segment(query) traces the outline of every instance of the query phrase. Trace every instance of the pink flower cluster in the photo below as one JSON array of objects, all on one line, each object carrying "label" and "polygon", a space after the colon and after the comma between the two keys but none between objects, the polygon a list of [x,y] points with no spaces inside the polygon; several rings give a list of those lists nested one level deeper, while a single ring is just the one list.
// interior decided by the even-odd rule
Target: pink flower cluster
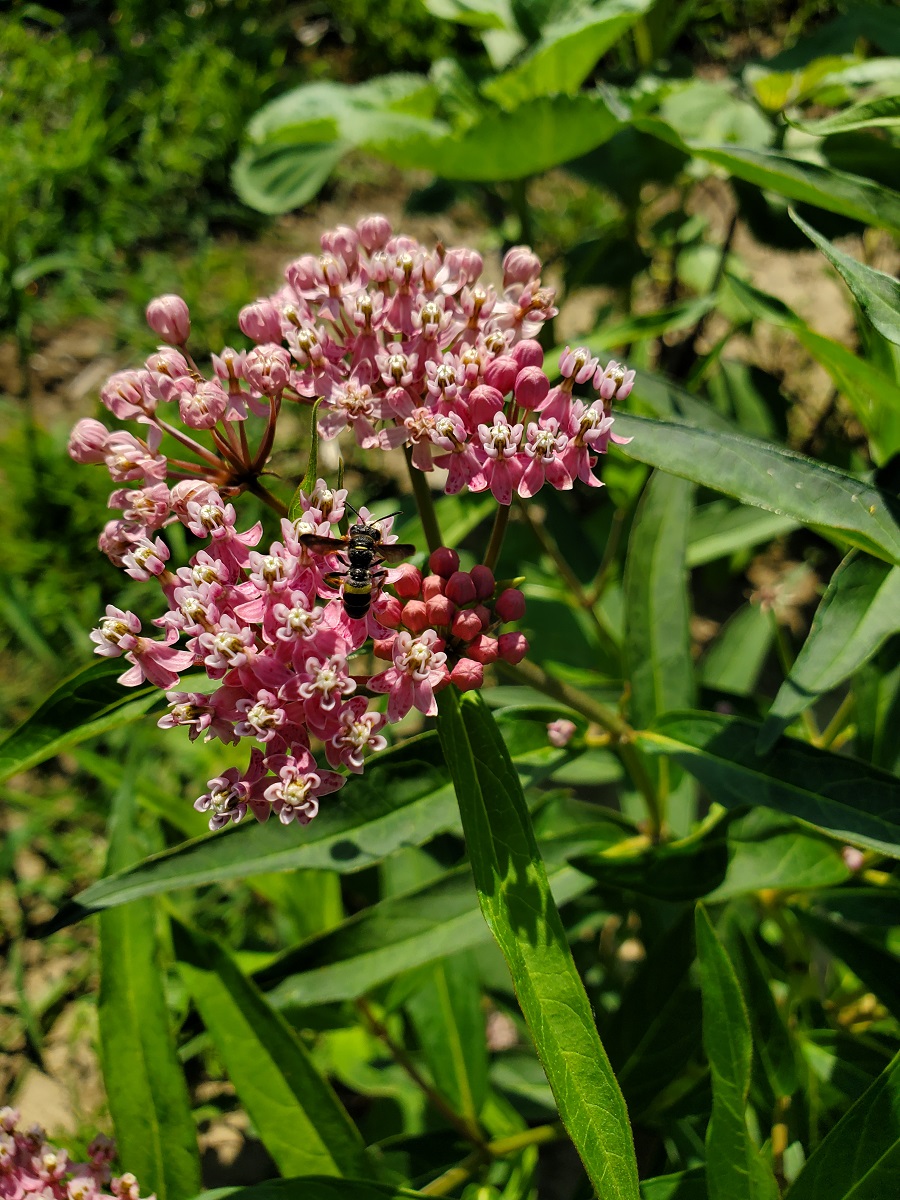
[{"label": "pink flower cluster", "polygon": [[0,1199],[15,1200],[31,1195],[49,1200],[139,1200],[139,1187],[134,1175],[127,1173],[111,1179],[110,1166],[116,1147],[111,1140],[99,1134],[88,1148],[88,1163],[71,1162],[68,1153],[48,1143],[43,1128],[37,1125],[27,1130],[18,1130],[19,1114],[15,1109],[4,1107],[0,1109]]}]

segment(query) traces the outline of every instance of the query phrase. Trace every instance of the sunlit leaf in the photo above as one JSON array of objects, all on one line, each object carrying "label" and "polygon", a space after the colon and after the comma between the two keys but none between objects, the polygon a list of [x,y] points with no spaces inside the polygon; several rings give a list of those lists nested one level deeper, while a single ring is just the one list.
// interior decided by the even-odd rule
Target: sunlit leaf
[{"label": "sunlit leaf", "polygon": [[900,126],[900,94],[890,94],[860,101],[830,116],[808,120],[788,119],[792,126],[812,136],[824,137],[837,133],[844,133],[856,130],[880,127],[885,128]]}]

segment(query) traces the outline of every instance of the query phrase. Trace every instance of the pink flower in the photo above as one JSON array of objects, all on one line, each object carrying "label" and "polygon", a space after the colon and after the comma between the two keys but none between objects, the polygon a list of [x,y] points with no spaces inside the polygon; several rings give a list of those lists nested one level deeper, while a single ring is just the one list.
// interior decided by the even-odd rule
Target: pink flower
[{"label": "pink flower", "polygon": [[346,782],[344,777],[333,772],[316,770],[315,761],[309,751],[304,749],[299,755],[270,756],[268,765],[275,767],[279,778],[264,790],[264,797],[283,824],[288,824],[295,820],[302,825],[308,824],[318,813],[319,796],[338,790]]},{"label": "pink flower", "polygon": [[79,463],[99,464],[105,461],[106,444],[111,433],[101,422],[87,418],[78,421],[72,430],[68,444],[68,453],[73,460]]},{"label": "pink flower", "polygon": [[525,444],[523,448],[527,463],[518,484],[518,494],[524,498],[530,498],[538,492],[546,479],[559,490],[569,490],[572,486],[572,478],[562,460],[562,456],[568,444],[568,436],[560,432],[558,422],[551,418],[530,423],[527,428]]},{"label": "pink flower", "polygon": [[[523,424],[511,425],[504,413],[499,410],[494,416],[492,425],[479,424],[478,430],[486,460],[483,469],[484,481],[500,504],[507,505],[511,504],[513,488],[518,485],[522,472],[522,464],[516,459],[523,431]],[[470,483],[470,490],[479,491],[484,489],[474,485]]]},{"label": "pink flower", "polygon": [[448,682],[449,672],[446,666],[447,656],[438,646],[443,645],[436,631],[427,629],[414,639],[407,631],[400,631],[393,640],[392,651],[393,667],[370,679],[368,686],[371,691],[389,694],[387,720],[393,723],[398,721],[414,707],[427,716],[435,716],[438,708],[433,691]]},{"label": "pink flower", "polygon": [[180,346],[186,342],[190,334],[190,317],[187,304],[181,297],[173,294],[166,294],[151,300],[146,309],[147,323],[156,334],[169,344]]},{"label": "pink flower", "polygon": [[367,710],[367,702],[364,697],[353,696],[343,707],[339,716],[336,730],[326,743],[326,753],[329,763],[336,767],[343,765],[356,774],[363,772],[364,751],[378,752],[387,748],[387,741],[379,732],[387,720],[386,715]]},{"label": "pink flower", "polygon": [[547,724],[548,739],[553,746],[559,748],[565,747],[569,742],[576,731],[576,724],[570,720],[564,718],[560,718]]}]

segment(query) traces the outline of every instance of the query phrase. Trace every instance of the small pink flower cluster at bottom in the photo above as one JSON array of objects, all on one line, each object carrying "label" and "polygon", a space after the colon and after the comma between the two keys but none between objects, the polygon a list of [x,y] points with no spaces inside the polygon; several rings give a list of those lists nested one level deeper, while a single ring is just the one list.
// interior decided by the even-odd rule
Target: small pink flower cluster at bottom
[{"label": "small pink flower cluster at bottom", "polygon": [[0,1199],[5,1200],[19,1200],[29,1194],[47,1200],[139,1200],[139,1186],[133,1174],[127,1173],[111,1179],[110,1164],[115,1154],[115,1145],[111,1139],[98,1135],[88,1147],[88,1163],[77,1163],[70,1161],[68,1154],[47,1142],[44,1130],[38,1125],[26,1130],[17,1129],[21,1114],[13,1108],[4,1107],[0,1109]]}]

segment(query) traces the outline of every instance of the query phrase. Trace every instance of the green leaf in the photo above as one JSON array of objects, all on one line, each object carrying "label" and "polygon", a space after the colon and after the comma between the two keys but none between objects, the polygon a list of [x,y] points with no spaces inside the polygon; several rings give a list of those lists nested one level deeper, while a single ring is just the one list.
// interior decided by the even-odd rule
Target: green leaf
[{"label": "green leaf", "polygon": [[77,744],[140,718],[159,700],[159,690],[155,688],[125,689],[115,682],[125,667],[120,661],[105,660],[88,666],[65,681],[42,703],[40,707],[0,744],[0,782],[27,770]]},{"label": "green leaf", "polygon": [[620,413],[616,419],[616,432],[635,439],[620,450],[628,456],[727,494],[746,503],[789,517],[815,529],[825,529],[887,561],[900,564],[900,526],[897,516],[898,500],[855,477],[778,446],[734,434]]},{"label": "green leaf", "polygon": [[505,109],[512,110],[525,101],[542,96],[575,95],[602,56],[645,13],[652,7],[653,0],[604,0],[584,14],[573,15],[544,28],[541,37],[514,67],[490,79],[482,88],[483,93]]},{"label": "green leaf", "polygon": [[669,1175],[644,1180],[641,1184],[641,1200],[708,1200],[705,1173],[702,1167],[688,1170]]},{"label": "green leaf", "polygon": [[870,659],[890,635],[900,630],[900,568],[851,551],[836,571],[816,612],[809,635],[775,698],[761,730],[758,749],[765,753],[792,721],[821,696],[834,689]]},{"label": "green leaf", "polygon": [[284,1175],[304,1173],[363,1178],[377,1175],[359,1133],[325,1079],[319,1075],[306,1048],[280,1015],[274,1012],[252,982],[244,976],[224,948],[203,933],[177,922],[172,927],[179,969],[241,1101],[278,1168]]},{"label": "green leaf", "polygon": [[631,530],[624,577],[625,633],[624,649],[631,694],[632,722],[638,726],[648,725],[655,717],[673,709],[690,707],[694,697],[693,663],[690,652],[689,609],[685,560],[693,490],[688,481],[656,470],[646,486]]},{"label": "green leaf", "polygon": [[[261,1183],[244,1186],[225,1187],[202,1192],[195,1200],[296,1200],[300,1197],[304,1200],[408,1200],[421,1200],[422,1193],[366,1180],[342,1179],[338,1182],[333,1178],[317,1176],[299,1177],[267,1180]],[[661,1200],[655,1196],[651,1200]]]},{"label": "green leaf", "polygon": [[513,25],[512,15],[507,9],[507,5],[499,3],[495,0],[423,0],[424,7],[433,15],[439,18],[481,30],[492,29],[506,29]]},{"label": "green leaf", "polygon": [[306,471],[292,498],[289,508],[288,517],[292,522],[302,515],[303,509],[301,496],[310,496],[315,488],[318,476],[318,455],[319,433],[317,419],[319,409],[322,403],[321,397],[314,402],[309,420],[309,447]]},{"label": "green leaf", "polygon": [[[277,1006],[307,1006],[355,998],[406,971],[489,941],[489,934],[477,906],[468,868],[460,868],[417,890],[386,899],[350,917],[333,930],[286,952],[256,975],[257,982]],[[581,873],[564,865],[551,873],[551,885],[556,902],[561,904],[589,890],[593,883]]]},{"label": "green leaf", "polygon": [[716,305],[716,295],[694,297],[646,314],[634,314],[622,321],[600,326],[586,337],[606,349],[611,349],[661,337],[667,333],[692,327]]},{"label": "green leaf", "polygon": [[770,1168],[751,1139],[746,1120],[746,1108],[751,1080],[752,1044],[749,1019],[733,966],[703,907],[699,904],[696,911],[696,933],[703,1006],[703,1044],[710,1066],[713,1096],[712,1112],[706,1134],[706,1178],[709,1200],[778,1200],[779,1192]]},{"label": "green leaf", "polygon": [[898,1055],[829,1133],[815,1151],[787,1193],[787,1200],[883,1200],[897,1193],[900,1182],[900,1055]]},{"label": "green leaf", "polygon": [[385,136],[369,147],[383,158],[401,168],[432,170],[444,179],[489,182],[520,179],[539,173],[584,154],[605,142],[621,127],[620,118],[612,112],[604,96],[596,92],[583,92],[575,96],[543,97],[527,101],[510,113],[500,111],[487,113],[477,122],[458,134],[447,134],[440,131],[396,137],[388,129]]},{"label": "green leaf", "polygon": [[564,1123],[597,1191],[611,1200],[639,1200],[637,1170],[626,1106],[597,1033],[590,1005],[578,975],[549,885],[520,785],[496,725],[478,692],[459,697],[453,688],[440,693],[438,728],[458,798],[469,856],[483,915],[506,959],[518,999]]},{"label": "green leaf", "polygon": [[341,142],[313,143],[298,142],[286,145],[277,143],[243,147],[232,167],[231,182],[239,198],[250,207],[267,215],[280,215],[303,207],[316,196],[335,170],[350,147]]},{"label": "green leaf", "polygon": [[773,641],[774,629],[770,616],[760,605],[748,603],[739,608],[726,622],[700,662],[700,679],[705,687],[723,691],[740,696],[749,696],[754,692]]},{"label": "green leaf", "polygon": [[900,959],[877,942],[841,922],[796,908],[795,912],[800,923],[836,956],[842,960],[863,983],[895,1016],[900,1015]]},{"label": "green leaf", "polygon": [[756,747],[760,726],[745,719],[710,713],[682,713],[660,718],[652,731],[638,732],[637,741],[646,752],[670,754],[703,784],[715,801],[729,807],[760,805],[780,811],[817,826],[836,838],[900,858],[900,780],[859,760],[822,750],[788,737],[766,755],[757,755]]},{"label": "green leaf", "polygon": [[811,120],[798,120],[785,117],[789,124],[807,134],[817,137],[825,137],[833,134],[878,127],[885,128],[900,126],[900,93],[860,101],[830,116]]},{"label": "green leaf", "polygon": [[405,1003],[420,1046],[437,1088],[457,1112],[477,1127],[477,1119],[487,1095],[488,1061],[478,968],[472,953],[460,953],[440,960],[431,967],[419,986]]},{"label": "green leaf", "polygon": [[755,1066],[760,1069],[767,1086],[767,1100],[770,1110],[782,1097],[791,1097],[800,1085],[800,1081],[794,1044],[785,1021],[785,1015],[776,1002],[765,963],[756,943],[753,933],[735,920],[730,924],[728,947],[732,963],[737,972],[742,993],[746,997],[754,1046],[757,1052]]},{"label": "green leaf", "polygon": [[[815,244],[841,275],[865,314],[877,330],[891,342],[900,345],[900,282],[892,276],[870,267],[839,250],[797,215],[793,210],[789,210],[791,219]],[[900,97],[896,97],[897,109],[900,113]]]},{"label": "green leaf", "polygon": [[[200,1185],[200,1162],[188,1094],[170,1026],[156,934],[156,910],[152,901],[142,901],[118,912],[104,914],[100,921],[100,990],[98,1004],[100,1043],[105,1089],[122,1160],[141,1179],[144,1190],[155,1192],[161,1200],[183,1200],[194,1195]],[[108,867],[114,869],[132,860],[139,851],[133,833],[135,806],[131,785],[134,770],[131,765],[112,806]]]}]

